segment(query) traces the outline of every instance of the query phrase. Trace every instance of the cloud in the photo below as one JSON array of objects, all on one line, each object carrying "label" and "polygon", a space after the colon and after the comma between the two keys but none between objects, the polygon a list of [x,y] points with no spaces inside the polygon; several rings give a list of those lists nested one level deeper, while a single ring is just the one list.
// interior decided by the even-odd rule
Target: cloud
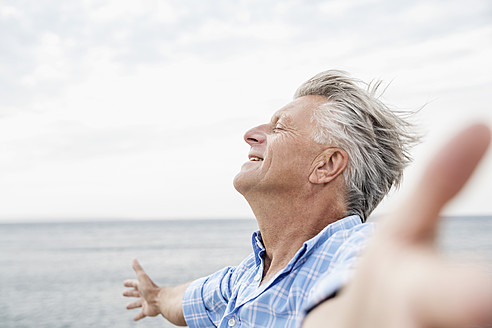
[{"label": "cloud", "polygon": [[[459,0],[405,1],[371,0],[349,1],[270,1],[250,0],[205,2],[200,0],[180,1],[84,1],[72,2],[53,0],[40,2],[0,4],[0,166],[4,201],[0,214],[15,213],[23,201],[33,202],[32,213],[54,213],[55,202],[43,205],[43,190],[49,190],[54,199],[64,197],[64,188],[72,193],[73,211],[82,211],[84,199],[89,198],[95,203],[92,213],[117,213],[119,198],[111,194],[124,194],[125,203],[139,197],[130,189],[153,190],[142,194],[148,200],[134,205],[134,211],[149,208],[145,213],[155,215],[180,212],[178,195],[194,194],[194,200],[213,214],[214,208],[221,208],[221,199],[230,200],[230,177],[244,159],[248,149],[241,140],[243,132],[251,126],[268,120],[270,115],[289,100],[297,85],[319,71],[331,68],[344,69],[365,80],[380,78],[394,81],[387,94],[389,101],[405,108],[417,108],[429,100],[433,102],[424,119],[437,126],[430,130],[438,136],[456,124],[450,117],[454,115],[460,121],[474,113],[488,117],[489,92],[492,81],[490,58],[492,54],[492,4],[486,0],[469,0],[465,6]],[[159,207],[157,193],[170,197],[176,205],[172,210]],[[224,207],[223,213],[250,213],[235,200],[230,207]],[[183,182],[176,173],[185,169],[192,180]],[[91,190],[99,181],[104,185],[95,198]],[[197,195],[213,185],[217,187],[207,197]],[[26,197],[16,198],[6,190],[14,188]],[[101,199],[107,199],[111,206],[105,208]],[[229,177],[218,177],[226,171]]]}]

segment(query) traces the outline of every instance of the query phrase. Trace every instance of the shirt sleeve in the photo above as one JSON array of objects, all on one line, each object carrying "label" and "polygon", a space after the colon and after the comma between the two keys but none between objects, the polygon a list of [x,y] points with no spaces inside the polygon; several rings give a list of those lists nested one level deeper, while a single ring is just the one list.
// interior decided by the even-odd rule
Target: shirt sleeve
[{"label": "shirt sleeve", "polygon": [[354,228],[348,232],[350,236],[340,247],[335,254],[332,263],[326,272],[322,274],[312,289],[304,308],[303,314],[305,315],[316,306],[322,302],[335,296],[337,292],[348,282],[353,275],[359,254],[365,246],[369,237],[374,232],[374,224],[367,223]]},{"label": "shirt sleeve", "polygon": [[231,294],[231,284],[235,268],[233,267],[227,267],[207,277],[201,278],[191,283],[186,289],[182,300],[182,304],[185,320],[189,327],[217,327],[226,310],[227,304]]}]

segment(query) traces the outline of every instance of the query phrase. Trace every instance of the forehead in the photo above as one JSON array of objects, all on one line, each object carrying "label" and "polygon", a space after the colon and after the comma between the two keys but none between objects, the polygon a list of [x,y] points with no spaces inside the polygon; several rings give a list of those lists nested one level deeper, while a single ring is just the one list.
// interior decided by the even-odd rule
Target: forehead
[{"label": "forehead", "polygon": [[317,108],[321,105],[327,102],[327,98],[323,96],[314,95],[310,95],[297,98],[273,114],[272,119],[273,123],[281,120],[287,123],[290,123],[306,125],[308,124],[311,125],[311,119],[312,115]]}]

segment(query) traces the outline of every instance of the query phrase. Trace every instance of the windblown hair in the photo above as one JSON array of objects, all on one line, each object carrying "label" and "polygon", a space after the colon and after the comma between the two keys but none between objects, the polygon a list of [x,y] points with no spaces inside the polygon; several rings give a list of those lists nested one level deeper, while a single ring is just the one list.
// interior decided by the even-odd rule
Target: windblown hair
[{"label": "windblown hair", "polygon": [[346,186],[346,197],[347,215],[358,214],[364,222],[367,218],[393,186],[398,187],[402,179],[403,170],[411,160],[409,149],[419,141],[419,137],[412,132],[413,126],[404,115],[412,113],[393,112],[377,98],[376,92],[381,83],[367,84],[361,81],[350,77],[344,71],[330,70],[318,74],[301,85],[295,93],[294,98],[310,95],[320,95],[327,98],[327,102],[320,106],[314,113],[311,119],[317,126],[313,134],[313,138],[316,142],[342,148],[348,153],[349,159],[347,167],[343,174]]}]

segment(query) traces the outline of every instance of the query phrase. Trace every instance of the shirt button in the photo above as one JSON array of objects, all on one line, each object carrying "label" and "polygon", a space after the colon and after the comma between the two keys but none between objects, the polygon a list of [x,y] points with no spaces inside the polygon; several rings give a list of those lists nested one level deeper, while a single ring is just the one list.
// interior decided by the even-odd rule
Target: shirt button
[{"label": "shirt button", "polygon": [[261,277],[259,273],[254,277],[254,281],[257,282],[261,279]]},{"label": "shirt button", "polygon": [[232,327],[236,325],[236,320],[234,318],[230,318],[232,319],[229,319],[228,324],[231,328]]}]

